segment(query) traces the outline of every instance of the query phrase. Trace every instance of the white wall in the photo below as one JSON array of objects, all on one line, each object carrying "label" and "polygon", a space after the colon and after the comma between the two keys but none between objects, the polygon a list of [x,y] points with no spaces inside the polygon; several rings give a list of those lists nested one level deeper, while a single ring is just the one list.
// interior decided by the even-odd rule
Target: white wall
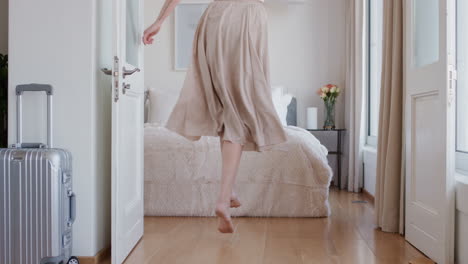
[{"label": "white wall", "polygon": [[[91,0],[73,1],[47,0],[42,1],[28,0],[14,0],[10,2],[9,74],[9,101],[15,102],[14,89],[17,84],[35,82],[52,84],[55,89],[54,112],[54,139],[56,147],[69,149],[73,156],[73,179],[74,189],[77,195],[77,219],[74,226],[73,254],[80,256],[94,256],[101,248],[110,244],[109,228],[110,224],[109,212],[109,151],[108,142],[110,135],[105,138],[103,133],[108,132],[109,118],[104,118],[108,111],[102,111],[103,93],[96,84],[97,72],[95,52],[96,41],[95,19],[94,15],[96,11],[95,2]],[[45,103],[40,100],[46,96],[25,94],[24,129],[25,141],[45,141],[44,125],[45,119]],[[15,103],[10,103],[9,108],[9,143],[13,143],[15,132]],[[104,145],[108,148],[101,149]]]},{"label": "white wall", "polygon": [[0,0],[0,54],[4,54],[8,53],[8,0]]},{"label": "white wall", "polygon": [[[343,88],[345,77],[345,0],[307,0],[305,4],[288,5],[280,3],[269,3],[265,0],[270,22],[269,26],[271,74],[272,85],[284,85],[287,91],[294,94],[298,101],[298,126],[305,127],[306,118],[305,109],[309,106],[317,106],[323,109],[323,103],[316,94],[316,90],[328,83],[335,83]],[[174,41],[173,15],[166,19],[160,32],[155,39],[155,44],[145,47],[145,84],[154,87],[169,87],[180,91],[186,73],[173,71]],[[145,25],[151,24],[157,16],[164,0],[145,0]],[[343,127],[344,97],[339,99],[337,106],[337,127]],[[319,110],[319,126],[323,125],[323,110]]]}]

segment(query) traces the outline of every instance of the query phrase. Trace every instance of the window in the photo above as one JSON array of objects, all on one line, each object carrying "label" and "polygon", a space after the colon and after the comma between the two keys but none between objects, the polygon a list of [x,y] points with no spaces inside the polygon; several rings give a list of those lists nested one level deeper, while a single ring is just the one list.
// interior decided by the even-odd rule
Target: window
[{"label": "window", "polygon": [[367,4],[368,10],[368,18],[367,25],[368,29],[367,40],[367,54],[368,58],[367,69],[367,145],[377,146],[378,125],[379,113],[380,92],[381,84],[382,61],[383,27],[383,0],[368,0]]},{"label": "window", "polygon": [[456,107],[456,165],[458,173],[467,174],[468,176],[468,104],[465,102],[468,102],[468,69],[467,65],[468,59],[468,18],[466,15],[468,11],[468,2],[465,0],[458,0],[457,3],[457,69],[458,73]]}]

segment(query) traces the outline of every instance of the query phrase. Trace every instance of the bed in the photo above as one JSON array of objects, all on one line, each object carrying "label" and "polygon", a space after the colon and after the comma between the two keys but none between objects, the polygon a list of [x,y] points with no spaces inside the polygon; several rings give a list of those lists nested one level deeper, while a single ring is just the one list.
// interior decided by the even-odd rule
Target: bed
[{"label": "bed", "polygon": [[[275,146],[272,150],[265,152],[242,152],[241,163],[234,188],[243,206],[231,210],[232,216],[278,217],[323,217],[331,215],[328,201],[329,187],[333,172],[327,162],[327,149],[310,133],[304,129],[288,124],[295,122],[295,108],[289,103],[278,111],[279,115],[289,116],[284,127],[288,137],[288,141]],[[214,216],[214,208],[219,188],[221,171],[221,155],[218,137],[205,136],[197,141],[191,141],[165,128],[164,123],[154,119],[145,124],[145,130],[144,211],[146,216]],[[295,102],[294,98],[290,98],[288,102]]]}]

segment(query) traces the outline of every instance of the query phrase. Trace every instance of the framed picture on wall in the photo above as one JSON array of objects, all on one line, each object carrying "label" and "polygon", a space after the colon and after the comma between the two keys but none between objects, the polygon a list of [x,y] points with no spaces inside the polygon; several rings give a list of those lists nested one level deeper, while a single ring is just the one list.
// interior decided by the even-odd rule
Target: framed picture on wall
[{"label": "framed picture on wall", "polygon": [[207,7],[210,1],[183,1],[174,9],[174,20],[175,18],[174,26],[175,30],[174,35],[175,39],[174,43],[175,45],[174,52],[175,50],[174,59],[174,69],[177,71],[186,71],[191,61],[192,51],[192,46],[195,32],[200,18]]}]

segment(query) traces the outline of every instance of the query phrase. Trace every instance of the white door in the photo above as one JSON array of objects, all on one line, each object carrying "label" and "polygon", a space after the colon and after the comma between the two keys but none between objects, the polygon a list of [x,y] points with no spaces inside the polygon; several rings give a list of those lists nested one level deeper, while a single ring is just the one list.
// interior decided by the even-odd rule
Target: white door
[{"label": "white door", "polygon": [[454,152],[454,88],[451,76],[455,76],[451,69],[455,62],[454,45],[454,0],[407,0],[405,8],[405,52],[405,72],[406,76],[405,89],[405,102],[406,168],[406,239],[417,248],[439,264],[453,263],[454,259]]},{"label": "white door", "polygon": [[112,264],[118,264],[122,263],[139,240],[143,234],[143,150],[143,121],[144,110],[143,105],[144,97],[143,62],[143,47],[141,40],[143,25],[143,0],[113,0],[113,56],[114,54],[112,85]]}]

